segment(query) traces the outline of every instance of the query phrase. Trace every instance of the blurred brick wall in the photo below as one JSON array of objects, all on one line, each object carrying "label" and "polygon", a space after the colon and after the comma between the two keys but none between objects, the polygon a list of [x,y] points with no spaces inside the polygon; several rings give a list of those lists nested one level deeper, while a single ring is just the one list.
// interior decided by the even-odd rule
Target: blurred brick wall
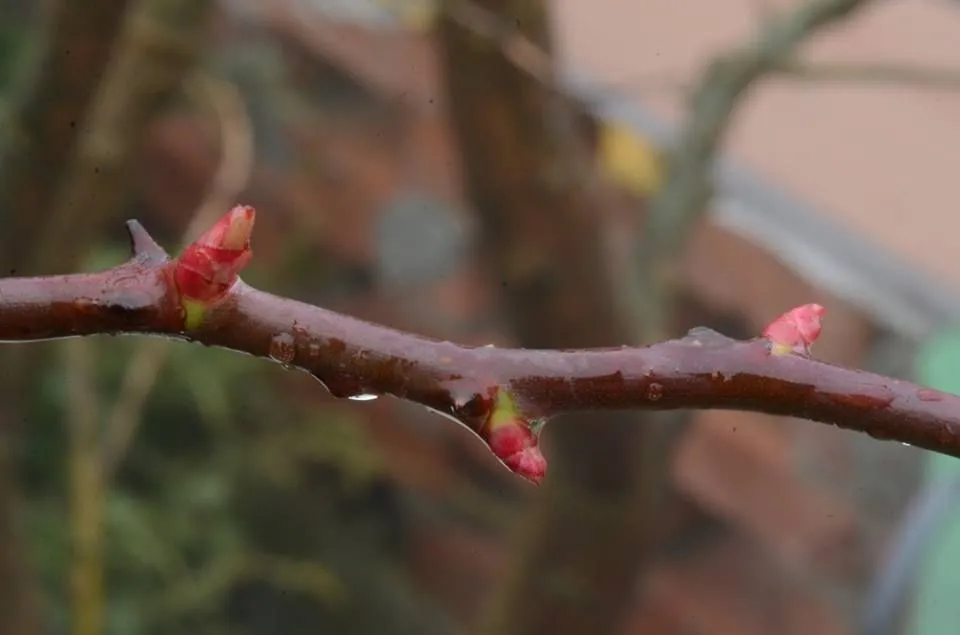
[{"label": "blurred brick wall", "polygon": [[[716,522],[706,541],[659,566],[638,590],[637,612],[624,633],[656,632],[665,635],[744,635],[774,633],[848,633],[857,599],[882,548],[887,526],[872,510],[860,484],[872,476],[863,472],[864,454],[883,457],[898,449],[829,427],[756,414],[708,411],[699,413],[678,454],[674,471],[677,488]],[[285,237],[295,233],[315,246],[318,256],[372,267],[377,253],[373,232],[380,210],[411,183],[451,203],[451,214],[468,205],[461,199],[455,149],[447,132],[440,105],[427,102],[439,93],[429,75],[429,48],[394,42],[399,51],[419,51],[426,61],[408,64],[417,81],[409,99],[373,115],[318,112],[291,116],[285,124],[295,158],[290,169],[280,171],[259,165],[243,197],[268,207],[256,248],[268,258],[283,253]],[[701,223],[682,257],[686,291],[710,327],[721,319],[739,323],[744,333],[757,333],[772,318],[794,305],[816,301],[829,307],[825,328],[814,354],[825,360],[852,366],[862,365],[875,335],[871,321],[841,300],[810,286],[761,248],[708,222]],[[180,114],[158,121],[143,152],[143,184],[148,213],[182,227],[216,166],[215,145],[199,117]],[[481,531],[425,524],[412,545],[411,565],[425,586],[464,619],[477,611],[484,588],[494,581],[504,556],[501,538]],[[416,304],[429,308],[430,324],[400,314],[388,303],[358,299],[344,310],[436,336],[468,342],[505,341],[494,320],[482,318],[497,313],[478,263],[468,259],[417,292]],[[463,468],[452,452],[438,450],[452,443],[490,470],[497,469],[471,440],[455,431],[427,439],[417,426],[392,426],[386,411],[366,424],[382,445],[398,483],[436,499],[463,485]],[[637,205],[626,197],[614,209],[598,212],[598,222],[609,223],[612,234],[634,225]],[[386,81],[372,60],[342,61],[360,81]],[[366,33],[367,50],[388,51]],[[279,30],[291,39],[310,39],[303,32]],[[403,65],[388,80],[402,84]],[[323,46],[313,42],[315,55],[323,55]],[[909,470],[909,462],[900,462],[897,469]]]}]

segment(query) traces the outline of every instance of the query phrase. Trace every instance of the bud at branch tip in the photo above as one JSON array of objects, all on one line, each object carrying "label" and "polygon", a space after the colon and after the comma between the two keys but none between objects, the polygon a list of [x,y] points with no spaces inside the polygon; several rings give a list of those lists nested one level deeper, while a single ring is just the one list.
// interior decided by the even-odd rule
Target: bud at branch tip
[{"label": "bud at branch tip", "polygon": [[232,209],[196,240],[186,247],[176,261],[174,272],[175,281],[185,313],[185,329],[195,328],[202,320],[204,312],[225,297],[239,278],[239,273],[252,259],[250,241],[255,219],[255,209],[248,206],[237,206]]}]

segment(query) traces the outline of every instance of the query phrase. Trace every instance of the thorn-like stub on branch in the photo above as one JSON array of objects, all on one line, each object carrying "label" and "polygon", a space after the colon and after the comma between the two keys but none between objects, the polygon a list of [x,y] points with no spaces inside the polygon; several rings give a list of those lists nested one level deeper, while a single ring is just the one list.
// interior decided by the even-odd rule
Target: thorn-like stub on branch
[{"label": "thorn-like stub on branch", "polygon": [[134,257],[145,259],[152,263],[159,263],[167,260],[168,256],[164,249],[159,245],[141,224],[138,220],[131,219],[126,222],[126,228],[129,236],[131,252]]},{"label": "thorn-like stub on branch", "polygon": [[248,206],[236,206],[220,219],[205,233],[183,250],[176,263],[174,277],[185,313],[185,329],[195,328],[202,321],[205,311],[223,299],[239,278],[239,273],[249,262],[252,256],[250,241],[255,218],[255,209]]},{"label": "thorn-like stub on branch", "polygon": [[538,436],[531,428],[529,421],[521,415],[512,397],[502,389],[498,389],[494,407],[480,433],[494,454],[513,472],[536,484],[540,484],[545,476],[546,470],[546,461],[539,448]]},{"label": "thorn-like stub on branch", "polygon": [[824,307],[818,304],[806,304],[790,310],[773,320],[764,330],[762,335],[769,341],[771,354],[778,356],[792,354],[809,355],[811,346],[817,339],[821,332],[821,321],[826,311]]}]

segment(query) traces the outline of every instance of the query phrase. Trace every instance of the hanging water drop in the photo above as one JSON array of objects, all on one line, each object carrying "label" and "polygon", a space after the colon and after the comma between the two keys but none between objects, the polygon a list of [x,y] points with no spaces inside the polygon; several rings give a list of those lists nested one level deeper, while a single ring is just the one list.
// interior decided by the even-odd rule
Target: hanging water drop
[{"label": "hanging water drop", "polygon": [[373,394],[356,394],[348,397],[349,400],[361,402],[372,401],[377,399],[379,395]]}]

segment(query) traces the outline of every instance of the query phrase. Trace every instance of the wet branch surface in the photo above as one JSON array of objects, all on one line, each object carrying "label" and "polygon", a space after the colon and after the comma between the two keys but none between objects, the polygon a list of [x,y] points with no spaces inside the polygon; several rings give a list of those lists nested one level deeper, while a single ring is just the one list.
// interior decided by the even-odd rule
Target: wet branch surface
[{"label": "wet branch surface", "polygon": [[387,395],[413,401],[454,419],[480,434],[501,390],[510,395],[522,417],[535,422],[561,413],[590,410],[651,409],[734,409],[805,418],[950,455],[960,457],[960,397],[872,373],[830,365],[799,354],[774,355],[768,339],[734,340],[708,329],[695,329],[682,338],[645,346],[574,350],[535,350],[461,346],[387,328],[259,290],[238,281],[216,305],[211,307],[198,328],[186,329],[180,295],[172,277],[178,260],[169,258],[137,222],[127,223],[135,246],[133,259],[104,272],[74,275],[0,279],[0,342],[23,342],[99,334],[139,334],[160,336],[221,347],[265,358],[312,374],[336,396]]}]

